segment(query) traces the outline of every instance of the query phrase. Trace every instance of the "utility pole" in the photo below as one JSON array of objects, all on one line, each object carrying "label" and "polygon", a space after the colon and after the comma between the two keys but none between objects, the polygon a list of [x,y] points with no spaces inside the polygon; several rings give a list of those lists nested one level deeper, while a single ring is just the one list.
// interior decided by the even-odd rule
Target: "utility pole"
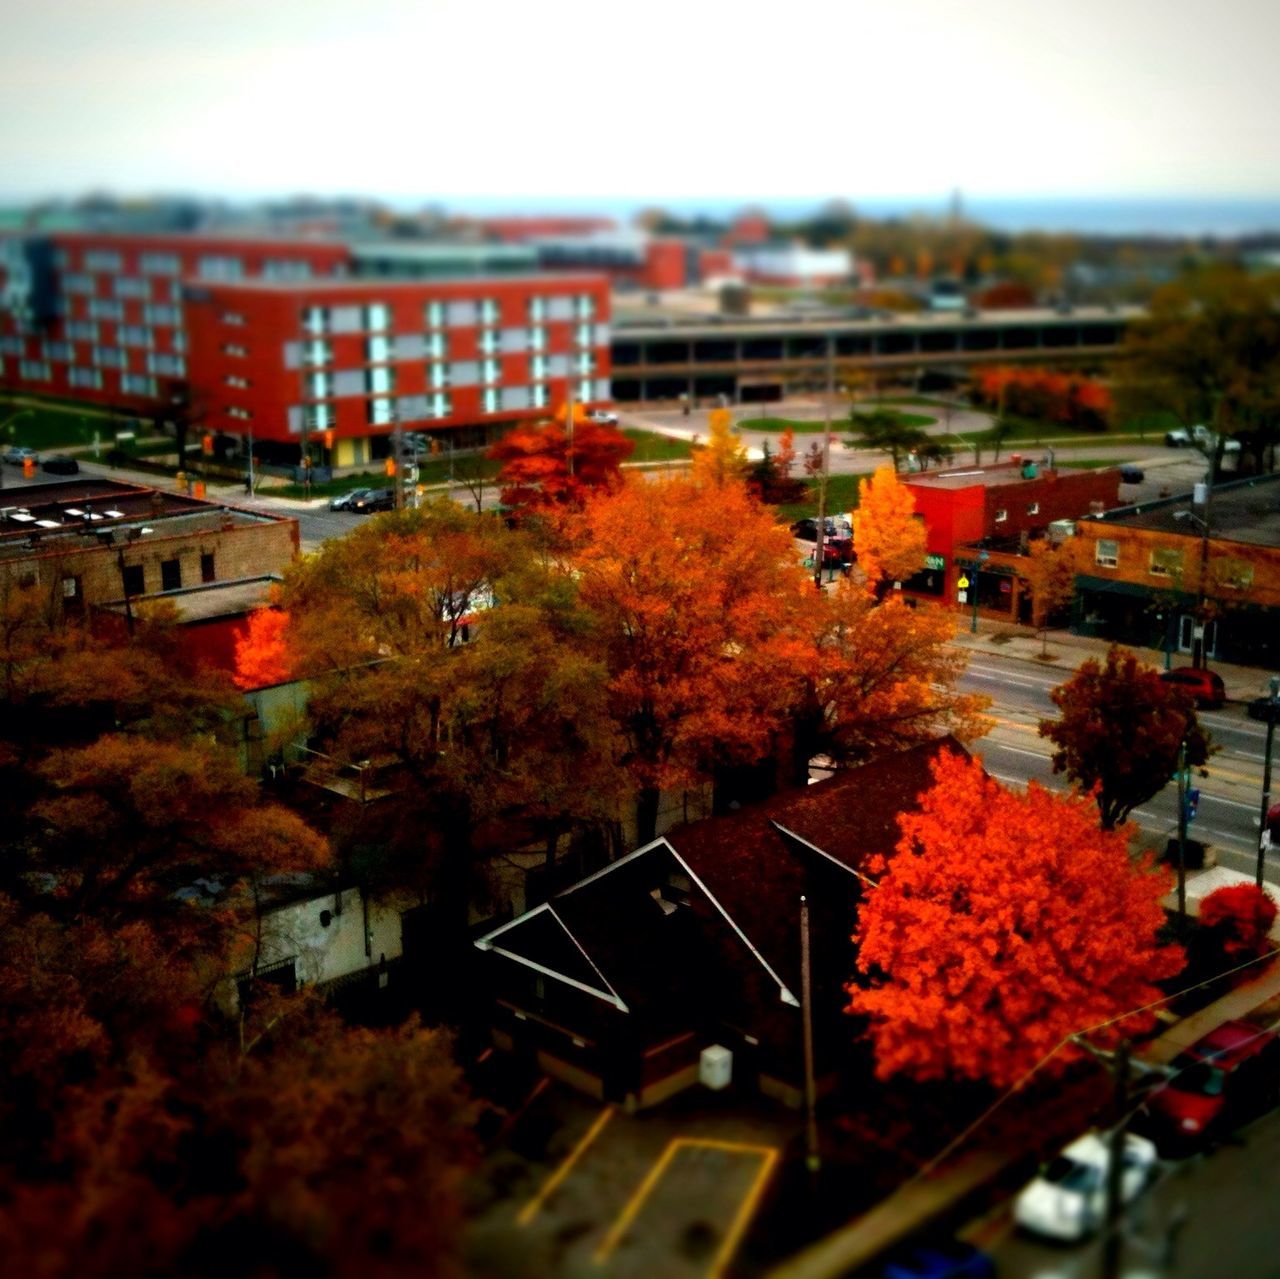
[{"label": "utility pole", "polygon": [[834,358],[833,337],[827,337],[827,379],[825,402],[822,462],[822,468],[819,484],[818,507],[815,548],[814,580],[816,588],[821,589],[825,554],[826,491],[828,482],[831,426],[831,405],[834,394]]},{"label": "utility pole", "polygon": [[1260,829],[1256,873],[1256,886],[1262,890],[1263,884],[1265,855],[1270,845],[1270,835],[1268,825],[1268,815],[1271,801],[1272,757],[1277,716],[1280,716],[1280,677],[1271,677],[1270,682],[1270,696],[1268,706],[1263,782],[1260,815]]},{"label": "utility pole", "polygon": [[403,509],[404,503],[403,478],[404,467],[403,458],[403,441],[401,417],[398,405],[393,402],[392,408],[394,464],[394,506],[397,511]]},{"label": "utility pole", "polygon": [[571,354],[568,358],[570,362],[566,386],[566,425],[567,447],[567,467],[569,476],[573,477],[575,471],[574,460],[574,402],[573,381],[574,373],[571,362],[573,358]]},{"label": "utility pole", "polygon": [[811,1174],[817,1174],[821,1164],[816,1117],[816,1092],[813,1043],[811,975],[810,927],[807,897],[803,894],[800,899],[801,993],[805,1086],[806,1122],[806,1165]]},{"label": "utility pole", "polygon": [[1185,849],[1187,829],[1187,802],[1186,739],[1185,732],[1179,746],[1177,778],[1178,782],[1178,873],[1177,877],[1178,905],[1180,928],[1185,932],[1187,922],[1186,899],[1186,854]]},{"label": "utility pole", "polygon": [[1129,1101],[1129,1040],[1122,1040],[1111,1057],[1110,1064],[1113,1076],[1115,1117],[1109,1144],[1106,1214],[1106,1236],[1104,1241],[1103,1268],[1104,1279],[1112,1279],[1119,1274],[1121,1249],[1120,1218],[1122,1206],[1122,1187]]}]

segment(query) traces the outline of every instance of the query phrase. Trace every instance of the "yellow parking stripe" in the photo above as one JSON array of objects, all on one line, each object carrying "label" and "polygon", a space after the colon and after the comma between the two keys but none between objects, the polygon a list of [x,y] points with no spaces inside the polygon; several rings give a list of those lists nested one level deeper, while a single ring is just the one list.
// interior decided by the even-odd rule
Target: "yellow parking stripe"
[{"label": "yellow parking stripe", "polygon": [[614,1106],[608,1106],[598,1116],[582,1139],[578,1142],[540,1189],[537,1195],[524,1206],[517,1219],[519,1225],[526,1226],[532,1221],[546,1201],[566,1178],[576,1163],[598,1136],[614,1113]]}]

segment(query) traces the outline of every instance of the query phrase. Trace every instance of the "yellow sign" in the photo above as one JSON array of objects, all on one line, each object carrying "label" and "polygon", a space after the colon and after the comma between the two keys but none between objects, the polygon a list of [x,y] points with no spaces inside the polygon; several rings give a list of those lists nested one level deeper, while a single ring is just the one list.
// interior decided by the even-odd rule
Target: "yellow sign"
[{"label": "yellow sign", "polygon": [[957,583],[957,588],[960,590],[964,590],[968,589],[970,582],[966,576],[961,576]]}]

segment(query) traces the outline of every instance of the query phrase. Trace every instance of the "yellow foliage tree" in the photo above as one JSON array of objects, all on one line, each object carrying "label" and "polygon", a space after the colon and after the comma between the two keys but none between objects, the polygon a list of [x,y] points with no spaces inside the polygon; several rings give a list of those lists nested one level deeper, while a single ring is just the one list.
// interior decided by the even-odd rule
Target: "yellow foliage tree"
[{"label": "yellow foliage tree", "polygon": [[728,482],[742,479],[747,465],[747,451],[739,436],[732,430],[732,415],[729,409],[713,409],[708,415],[709,437],[707,443],[695,451],[692,463],[693,478],[697,484],[720,487]]},{"label": "yellow foliage tree", "polygon": [[893,469],[886,466],[878,468],[870,478],[859,482],[859,507],[854,516],[854,544],[858,565],[869,588],[879,593],[888,582],[909,578],[924,566],[926,531],[923,522],[914,516],[914,500],[909,489],[899,481]]}]

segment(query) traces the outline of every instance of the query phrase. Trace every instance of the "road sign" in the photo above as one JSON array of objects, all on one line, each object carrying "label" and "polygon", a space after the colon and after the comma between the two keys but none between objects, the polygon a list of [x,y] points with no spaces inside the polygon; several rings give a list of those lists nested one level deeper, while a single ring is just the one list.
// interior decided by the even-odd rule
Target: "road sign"
[{"label": "road sign", "polygon": [[960,591],[964,591],[967,590],[970,584],[969,579],[965,576],[961,576],[957,582],[957,586]]},{"label": "road sign", "polygon": [[967,590],[960,590],[958,593],[958,601],[961,605],[967,603]]}]

